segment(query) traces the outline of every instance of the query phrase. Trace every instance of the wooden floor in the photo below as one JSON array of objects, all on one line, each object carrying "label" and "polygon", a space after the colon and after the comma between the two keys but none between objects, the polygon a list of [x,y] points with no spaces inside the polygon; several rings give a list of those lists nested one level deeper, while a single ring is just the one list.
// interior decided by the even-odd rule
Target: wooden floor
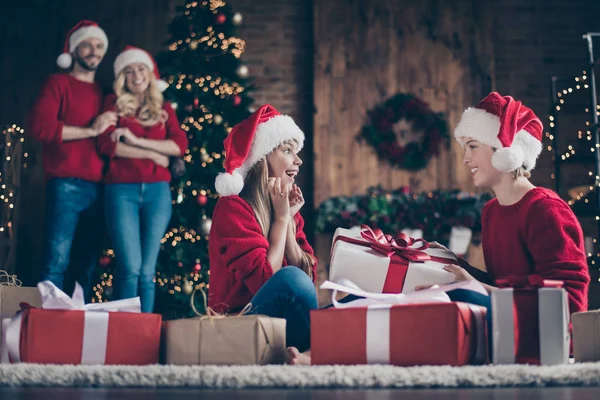
[{"label": "wooden floor", "polygon": [[258,399],[305,400],[309,399],[326,400],[362,400],[397,399],[401,398],[412,399],[460,400],[469,399],[486,399],[561,400],[565,399],[588,400],[600,399],[600,387],[584,387],[564,388],[528,388],[506,389],[467,389],[379,390],[236,390],[160,389],[153,390],[145,389],[86,389],[70,388],[66,389],[40,388],[0,388],[0,399],[5,400],[11,399],[28,400],[45,400],[66,399],[70,400],[99,399],[111,399],[128,400],[141,399],[145,400],[188,399],[229,399],[233,400],[250,399]]}]

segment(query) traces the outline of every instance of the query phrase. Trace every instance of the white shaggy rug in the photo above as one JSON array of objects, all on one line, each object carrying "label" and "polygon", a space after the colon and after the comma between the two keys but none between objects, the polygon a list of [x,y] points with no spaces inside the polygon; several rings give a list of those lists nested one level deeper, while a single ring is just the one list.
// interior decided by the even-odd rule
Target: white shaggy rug
[{"label": "white shaggy rug", "polygon": [[312,366],[308,367],[288,366],[172,366],[157,365],[139,367],[131,366],[69,366],[22,364],[0,364],[0,386],[9,387],[93,387],[116,388],[132,387],[157,388],[207,388],[214,389],[237,388],[428,388],[509,387],[600,386],[600,362],[570,365],[541,367],[520,365],[448,367],[428,366],[406,368],[380,365],[348,366]]}]

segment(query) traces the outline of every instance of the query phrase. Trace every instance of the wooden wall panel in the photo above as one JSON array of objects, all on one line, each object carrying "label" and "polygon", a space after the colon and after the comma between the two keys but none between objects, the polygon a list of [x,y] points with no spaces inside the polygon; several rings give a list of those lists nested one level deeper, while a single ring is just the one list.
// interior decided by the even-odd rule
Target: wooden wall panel
[{"label": "wooden wall panel", "polygon": [[[333,196],[365,193],[367,187],[379,185],[389,189],[409,185],[419,190],[452,189],[474,190],[469,172],[462,164],[462,148],[452,139],[450,150],[444,150],[439,157],[432,160],[426,169],[413,173],[393,168],[378,160],[373,150],[367,145],[360,144],[354,139],[366,121],[366,112],[377,104],[399,92],[412,92],[430,104],[433,111],[445,113],[451,130],[455,127],[464,109],[494,88],[492,32],[493,26],[489,0],[326,0],[316,0],[314,8],[314,41],[315,45],[314,84],[315,111],[314,126],[314,154],[315,206]],[[319,261],[318,284],[327,279],[331,234],[320,234],[315,237],[315,249]],[[330,302],[330,291],[319,291],[319,300],[322,305]]]},{"label": "wooden wall panel", "polygon": [[378,161],[373,150],[367,145],[358,144],[354,138],[364,124],[367,110],[398,92],[412,92],[430,104],[433,110],[446,113],[451,129],[455,126],[464,109],[493,88],[492,19],[489,10],[489,0],[429,0],[416,2],[407,0],[330,0],[315,2],[314,24],[315,38],[314,92],[315,96],[314,144],[315,170],[315,205],[332,196],[362,193],[370,186],[380,184],[389,189],[410,184],[411,178],[421,182],[420,189],[453,188],[473,189],[468,171],[461,166],[462,149],[455,143],[437,159],[433,159],[427,169],[413,174],[396,169]]}]

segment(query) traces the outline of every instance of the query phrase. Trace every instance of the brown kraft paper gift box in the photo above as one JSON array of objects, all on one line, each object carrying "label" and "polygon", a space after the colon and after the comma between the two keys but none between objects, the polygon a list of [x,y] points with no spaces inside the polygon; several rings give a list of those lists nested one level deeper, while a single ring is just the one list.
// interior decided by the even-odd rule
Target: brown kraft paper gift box
[{"label": "brown kraft paper gift box", "polygon": [[279,364],[284,362],[286,345],[286,320],[279,318],[272,318],[262,315],[243,315],[241,316],[217,316],[183,319],[164,322],[162,330],[164,356],[163,360],[166,364],[189,365],[254,365]]},{"label": "brown kraft paper gift box", "polygon": [[[21,287],[6,285],[0,285],[0,337],[1,339],[3,334],[1,321],[6,318],[12,318],[17,312],[21,310],[20,303],[27,303],[34,307],[41,307],[42,303],[41,296],[37,287]],[[0,343],[0,350],[1,348],[1,341]]]},{"label": "brown kraft paper gift box", "polygon": [[576,362],[585,362],[600,361],[600,309],[586,312],[578,312],[571,315],[573,335],[573,354]]}]

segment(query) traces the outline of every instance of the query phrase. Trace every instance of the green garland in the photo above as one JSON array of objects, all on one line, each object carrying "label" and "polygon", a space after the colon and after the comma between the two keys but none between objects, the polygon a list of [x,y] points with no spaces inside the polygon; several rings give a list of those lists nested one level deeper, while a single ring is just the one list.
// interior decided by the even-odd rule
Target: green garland
[{"label": "green garland", "polygon": [[[450,138],[448,125],[442,114],[433,112],[427,103],[412,94],[399,93],[374,108],[368,112],[369,123],[362,128],[357,138],[361,142],[366,142],[374,148],[380,160],[386,161],[393,166],[410,171],[417,171],[426,167],[432,157],[438,155],[442,144],[448,147]],[[423,133],[421,142],[411,142],[404,146],[400,145],[393,130],[394,124],[405,118],[412,126],[414,130]]]},{"label": "green garland", "polygon": [[437,190],[430,192],[412,193],[408,187],[404,187],[394,190],[386,190],[379,186],[369,188],[367,193],[359,195],[332,197],[322,202],[316,212],[316,230],[320,233],[333,233],[338,227],[349,228],[365,224],[373,228],[381,228],[385,233],[396,236],[403,228],[422,229],[425,239],[443,241],[449,237],[452,227],[459,226],[470,228],[473,232],[473,240],[476,241],[481,231],[481,214],[484,204],[492,198],[488,193],[475,194],[456,190]]}]

